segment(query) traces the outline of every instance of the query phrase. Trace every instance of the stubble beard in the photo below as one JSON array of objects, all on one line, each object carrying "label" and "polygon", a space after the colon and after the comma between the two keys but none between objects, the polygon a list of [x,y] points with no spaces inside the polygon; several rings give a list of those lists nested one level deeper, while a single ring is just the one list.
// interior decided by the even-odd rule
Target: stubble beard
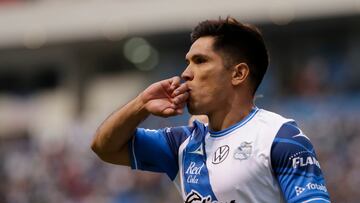
[{"label": "stubble beard", "polygon": [[192,102],[192,105],[190,101],[187,102],[187,106],[188,112],[192,115],[204,115],[205,113],[201,111],[202,110],[198,108],[200,107],[193,104]]}]

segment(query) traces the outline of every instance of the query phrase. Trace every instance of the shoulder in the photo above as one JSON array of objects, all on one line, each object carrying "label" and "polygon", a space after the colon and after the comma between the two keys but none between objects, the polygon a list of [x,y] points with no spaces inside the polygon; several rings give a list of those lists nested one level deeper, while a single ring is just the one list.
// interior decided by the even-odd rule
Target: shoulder
[{"label": "shoulder", "polygon": [[280,185],[285,198],[290,202],[307,202],[311,200],[319,200],[316,202],[329,202],[329,195],[328,195],[323,174],[313,146],[310,140],[294,122],[287,122],[282,125],[278,131],[271,147],[271,162],[272,170]]},{"label": "shoulder", "polygon": [[302,131],[297,125],[295,121],[290,121],[283,124],[278,131],[274,140],[273,147],[273,148],[279,146],[276,144],[280,143],[284,143],[288,146],[293,146],[290,148],[302,148],[307,151],[311,152],[313,151],[313,147],[310,140]]},{"label": "shoulder", "polygon": [[314,171],[320,171],[320,166],[317,160],[316,154],[313,146],[310,140],[302,131],[297,125],[294,121],[292,122],[288,122],[283,124],[277,133],[272,145],[271,153],[273,168],[291,168],[299,170],[304,169],[304,170],[309,168],[308,165],[312,165]]},{"label": "shoulder", "polygon": [[270,151],[270,149],[271,145],[279,131],[285,123],[292,122],[295,120],[286,118],[276,113],[268,111],[263,109],[259,109],[259,110],[255,117],[255,120],[251,126],[251,130],[252,129],[257,132],[257,134],[261,140],[262,145]]},{"label": "shoulder", "polygon": [[259,111],[257,117],[259,121],[260,122],[264,124],[274,126],[274,124],[280,125],[280,126],[284,123],[292,121],[295,121],[292,119],[286,118],[283,116],[279,114],[263,109],[259,109]]},{"label": "shoulder", "polygon": [[160,130],[163,136],[166,140],[172,152],[175,156],[178,156],[179,148],[185,141],[187,139],[192,136],[199,137],[197,136],[202,135],[207,132],[207,125],[196,120],[192,123],[192,126],[188,126],[168,127]]},{"label": "shoulder", "polygon": [[299,142],[310,142],[309,138],[305,135],[303,133],[299,127],[294,119],[290,119],[282,116],[282,115],[269,111],[262,109],[259,110],[258,121],[263,124],[264,124],[264,127],[272,128],[275,132],[275,140],[273,141],[278,141],[282,139],[290,139],[295,140]]},{"label": "shoulder", "polygon": [[183,126],[173,127],[169,127],[162,129],[165,135],[174,139],[181,140],[182,143],[186,138],[187,138],[193,135],[194,134],[207,132],[207,124],[205,124],[197,120],[194,120],[191,126]]}]

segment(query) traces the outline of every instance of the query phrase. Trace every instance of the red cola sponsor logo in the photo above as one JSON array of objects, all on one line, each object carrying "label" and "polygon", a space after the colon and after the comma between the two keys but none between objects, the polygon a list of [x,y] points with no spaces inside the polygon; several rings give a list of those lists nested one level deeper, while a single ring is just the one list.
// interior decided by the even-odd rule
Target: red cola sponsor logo
[{"label": "red cola sponsor logo", "polygon": [[202,165],[196,165],[196,163],[195,162],[191,162],[189,166],[185,172],[188,176],[186,180],[188,184],[189,183],[198,184],[199,182],[198,176],[201,175],[201,172],[204,167],[205,164],[203,162]]}]

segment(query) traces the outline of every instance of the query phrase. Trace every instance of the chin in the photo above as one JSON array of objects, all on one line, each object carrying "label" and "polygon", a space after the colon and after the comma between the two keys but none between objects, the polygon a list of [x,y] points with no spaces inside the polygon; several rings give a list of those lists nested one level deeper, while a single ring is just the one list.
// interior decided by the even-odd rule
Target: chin
[{"label": "chin", "polygon": [[200,115],[205,114],[199,110],[201,109],[195,107],[195,105],[188,103],[187,102],[187,106],[188,112],[192,115]]},{"label": "chin", "polygon": [[196,113],[194,112],[196,112],[194,108],[192,107],[194,106],[189,103],[187,103],[187,107],[188,111],[191,115],[196,115]]}]

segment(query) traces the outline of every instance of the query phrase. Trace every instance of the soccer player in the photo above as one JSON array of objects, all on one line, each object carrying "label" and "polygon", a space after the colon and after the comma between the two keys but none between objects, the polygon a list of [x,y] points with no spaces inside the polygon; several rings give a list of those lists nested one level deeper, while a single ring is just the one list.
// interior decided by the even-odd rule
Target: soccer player
[{"label": "soccer player", "polygon": [[[256,107],[253,102],[255,93],[267,69],[268,63],[268,54],[262,36],[257,28],[237,22],[234,18],[210,20],[199,23],[194,29],[191,35],[192,45],[186,56],[187,66],[181,76],[185,82],[181,84],[179,76],[154,83],[142,92],[134,99],[108,117],[97,130],[92,146],[93,151],[103,160],[110,163],[129,166],[133,169],[165,173],[175,184],[181,193],[185,203],[199,203],[292,202],[330,202],[323,175],[313,147],[309,139],[299,128],[294,120],[285,118],[275,113]],[[136,127],[150,114],[165,117],[181,114],[186,105],[190,114],[198,115],[203,114],[208,116],[209,122],[205,124],[196,120],[189,126],[175,127],[153,130]]]}]

